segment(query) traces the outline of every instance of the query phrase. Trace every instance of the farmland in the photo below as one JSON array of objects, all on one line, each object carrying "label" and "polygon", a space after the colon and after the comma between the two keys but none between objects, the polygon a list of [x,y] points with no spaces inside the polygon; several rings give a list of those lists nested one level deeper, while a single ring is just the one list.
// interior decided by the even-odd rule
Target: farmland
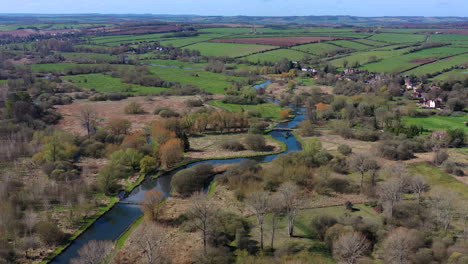
[{"label": "farmland", "polygon": [[262,53],[251,55],[244,58],[251,62],[263,61],[267,61],[276,62],[286,58],[297,61],[303,59],[307,54],[303,52],[294,50],[292,49],[280,49],[278,50],[270,51]]},{"label": "farmland", "polygon": [[412,34],[404,34],[386,33],[382,33],[380,34],[376,34],[369,38],[369,39],[383,42],[394,43],[406,43],[421,42],[425,40],[426,36],[422,35]]},{"label": "farmland", "polygon": [[222,74],[213,73],[205,71],[199,70],[178,69],[174,68],[156,67],[151,67],[151,72],[159,76],[164,80],[178,82],[182,84],[193,84],[206,91],[217,94],[225,94],[225,89],[232,86],[232,81],[237,81],[244,80],[244,78],[240,77],[227,76]]},{"label": "farmland", "polygon": [[468,62],[468,54],[464,54],[441,60],[421,66],[410,71],[405,72],[404,74],[410,74],[417,75],[429,73],[433,73],[448,69],[454,66],[462,64]]},{"label": "farmland", "polygon": [[327,43],[316,43],[301,45],[293,47],[292,49],[316,55],[324,54],[333,51],[340,48],[335,45],[333,45],[326,42]]},{"label": "farmland", "polygon": [[420,59],[428,59],[435,60],[449,56],[460,54],[466,52],[466,49],[462,48],[440,47],[436,48],[425,49],[408,54],[403,54],[400,56],[395,56],[381,60],[381,61],[365,65],[361,68],[374,72],[403,72],[419,65],[427,61]]},{"label": "farmland", "polygon": [[[337,246],[352,235],[368,245],[351,263],[391,263],[387,255],[390,238],[400,229],[414,241],[405,259],[407,263],[452,263],[455,257],[468,257],[463,225],[467,204],[457,203],[468,195],[466,135],[468,116],[468,41],[463,33],[468,27],[460,18],[447,18],[447,23],[424,25],[414,21],[428,21],[421,17],[408,18],[400,17],[366,18],[376,23],[367,24],[363,18],[342,16],[334,17],[251,18],[244,24],[245,17],[167,17],[110,15],[111,20],[93,14],[85,24],[69,24],[73,16],[50,18],[61,23],[39,22],[35,26],[44,30],[76,28],[73,34],[31,36],[36,29],[22,29],[15,23],[0,25],[0,155],[5,161],[0,161],[0,228],[6,235],[0,234],[0,263],[72,263],[71,258],[83,256],[83,246],[95,233],[109,232],[109,241],[102,242],[110,252],[97,252],[99,257],[110,256],[92,263],[144,263],[146,249],[140,247],[147,235],[155,235],[145,242],[161,241],[161,257],[175,263],[339,263],[349,261],[337,253]],[[194,212],[200,208],[209,214],[208,247],[204,252],[203,230],[194,226],[201,221]],[[454,203],[446,212],[445,224],[435,212]],[[10,29],[26,34],[14,37],[3,35]],[[260,217],[255,207],[259,201],[264,211]],[[118,197],[124,189],[129,196]],[[321,24],[305,23],[314,19]],[[265,231],[263,244],[260,231]]]},{"label": "farmland", "polygon": [[372,48],[368,45],[366,45],[356,42],[344,40],[340,40],[331,42],[332,43],[339,46],[356,50],[364,50]]},{"label": "farmland", "polygon": [[226,43],[254,44],[263,45],[286,46],[290,46],[309,43],[324,41],[328,41],[336,39],[335,37],[279,37],[271,38],[260,37],[256,38],[244,38],[234,39],[236,38],[228,39],[219,39],[213,40],[213,42]]},{"label": "farmland", "polygon": [[458,79],[462,79],[468,77],[468,69],[455,69],[441,74],[437,76],[436,77],[435,79],[439,80]]},{"label": "farmland", "polygon": [[204,43],[200,43],[188,46],[185,48],[190,49],[199,50],[203,55],[210,56],[219,56],[238,57],[245,56],[254,53],[264,51],[277,48],[274,46],[261,45],[249,44],[243,44],[221,43]]},{"label": "farmland", "polygon": [[130,88],[132,93],[138,94],[155,93],[166,90],[167,89],[162,88],[152,87],[146,87],[138,85],[130,84],[123,83],[119,78],[114,78],[110,76],[103,74],[88,74],[84,75],[78,75],[64,76],[61,78],[65,81],[70,81],[76,85],[85,88],[89,89],[93,89],[99,92],[108,92],[106,93],[115,92],[122,92],[128,88]]}]

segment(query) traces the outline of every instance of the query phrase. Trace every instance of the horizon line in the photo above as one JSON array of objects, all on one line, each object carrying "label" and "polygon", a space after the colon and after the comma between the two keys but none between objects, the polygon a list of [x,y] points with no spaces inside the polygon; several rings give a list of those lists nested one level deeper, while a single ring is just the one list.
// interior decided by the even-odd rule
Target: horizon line
[{"label": "horizon line", "polygon": [[458,16],[454,15],[442,16],[411,15],[397,15],[375,16],[369,16],[347,15],[299,15],[277,16],[253,15],[240,15],[242,14],[234,15],[209,15],[187,14],[164,14],[142,13],[20,13],[11,12],[7,13],[0,13],[0,16],[16,15],[35,16],[44,16],[57,15],[62,16],[85,15],[92,15],[115,16],[120,16],[124,15],[135,16],[169,16],[178,17],[176,16],[185,17],[266,17],[264,18],[273,17],[347,17],[370,18],[408,17],[436,18],[468,18],[468,16]]}]

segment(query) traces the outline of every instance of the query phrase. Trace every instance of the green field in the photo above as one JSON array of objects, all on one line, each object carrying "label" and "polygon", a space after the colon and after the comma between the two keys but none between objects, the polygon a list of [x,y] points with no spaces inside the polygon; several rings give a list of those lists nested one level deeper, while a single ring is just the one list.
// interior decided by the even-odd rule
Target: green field
[{"label": "green field", "polygon": [[389,44],[388,43],[377,41],[369,39],[356,39],[355,42],[358,42],[367,45],[377,47],[385,46]]},{"label": "green field", "polygon": [[404,53],[408,50],[406,49],[400,49],[398,50],[373,50],[369,51],[355,52],[347,56],[337,59],[330,61],[331,64],[337,67],[342,67],[344,59],[345,60],[347,61],[351,64],[358,62],[362,65],[367,64],[371,56],[375,56],[378,59],[383,59],[402,55]]},{"label": "green field", "polygon": [[224,109],[228,111],[235,112],[252,111],[260,113],[262,117],[267,117],[278,120],[279,119],[279,115],[282,109],[279,105],[271,103],[267,103],[256,105],[248,105],[226,104],[224,103],[220,100],[212,100],[214,101],[210,101],[210,104]]},{"label": "green field", "polygon": [[356,50],[367,50],[372,48],[370,46],[355,42],[346,40],[340,40],[331,42],[332,43],[345,48],[348,48]]},{"label": "green field", "polygon": [[373,72],[391,72],[389,73],[403,72],[419,65],[423,63],[414,61],[418,59],[432,58],[436,59],[441,58],[466,52],[466,49],[462,48],[448,47],[439,47],[426,49],[403,55],[387,58],[378,62],[365,65],[360,68],[366,70]]},{"label": "green field", "polygon": [[441,116],[419,117],[404,117],[404,121],[409,125],[419,125],[424,127],[424,128],[432,131],[437,130],[442,130],[460,128],[467,132],[468,132],[468,126],[465,125],[465,122],[468,122],[468,114],[462,114],[464,115],[450,116]]},{"label": "green field", "polygon": [[292,49],[316,55],[318,55],[334,51],[335,50],[339,49],[340,48],[336,46],[325,42],[326,43],[316,43],[301,45],[290,48]]},{"label": "green field", "polygon": [[160,44],[163,46],[167,46],[171,45],[175,47],[180,47],[190,45],[196,43],[210,40],[211,38],[197,38],[193,37],[191,38],[186,38],[166,39],[161,39]]},{"label": "green field", "polygon": [[468,69],[456,69],[439,75],[434,78],[434,79],[439,80],[458,79],[463,79],[468,78]]},{"label": "green field", "polygon": [[240,57],[248,55],[254,53],[268,50],[273,49],[278,47],[274,46],[249,44],[220,43],[199,43],[185,47],[188,49],[196,50],[200,51],[202,55],[209,56],[217,56],[236,57]]},{"label": "green field", "polygon": [[63,76],[61,80],[67,81],[71,80],[75,85],[85,88],[90,89],[94,89],[100,92],[122,92],[123,88],[131,87],[132,93],[136,94],[157,93],[168,89],[163,88],[153,87],[147,87],[143,86],[124,83],[118,78],[114,78],[110,76],[103,74],[87,74],[83,75],[79,75]]},{"label": "green field", "polygon": [[444,188],[454,192],[468,200],[468,189],[465,184],[459,181],[454,177],[446,173],[439,168],[428,164],[424,162],[414,163],[408,164],[408,168],[411,173],[415,175],[421,175],[425,179],[427,183],[431,185],[431,186]]},{"label": "green field", "polygon": [[144,60],[144,63],[148,64],[165,65],[173,67],[186,68],[190,68],[203,70],[207,63],[205,62],[196,63],[184,62],[176,60],[169,60],[155,59],[152,59],[148,60]]},{"label": "green field", "polygon": [[199,87],[199,88],[215,94],[225,94],[225,88],[228,88],[232,86],[232,81],[238,81],[243,80],[246,78],[230,76],[199,70],[191,70],[175,68],[168,68],[151,66],[150,68],[151,72],[157,75],[164,80],[178,82],[182,84],[193,84]]},{"label": "green field", "polygon": [[95,61],[99,63],[100,62],[106,62],[117,61],[119,57],[107,54],[95,53],[71,53],[67,52],[65,53],[59,53],[67,60],[76,61],[80,62],[81,61]]},{"label": "green field", "polygon": [[244,58],[248,60],[248,61],[255,62],[259,62],[257,61],[264,62],[262,61],[276,62],[286,58],[291,61],[298,61],[304,58],[307,54],[303,52],[294,50],[292,49],[278,49],[280,50],[276,50],[257,54],[251,55]]},{"label": "green field", "polygon": [[66,71],[79,65],[84,65],[86,64],[68,63],[54,63],[50,64],[36,64],[28,66],[29,67],[34,71],[44,73],[57,72],[61,72],[65,73]]},{"label": "green field", "polygon": [[407,74],[419,75],[429,73],[433,73],[444,70],[444,69],[448,69],[454,66],[462,64],[468,62],[468,54],[464,54],[462,55],[461,55],[442,60],[434,62],[434,63],[427,64],[417,68],[410,71],[404,72],[405,76]]},{"label": "green field", "polygon": [[431,35],[430,37],[430,41],[441,42],[468,42],[468,35],[456,34],[439,34],[435,35]]},{"label": "green field", "polygon": [[133,35],[124,35],[110,36],[98,37],[90,38],[89,41],[91,43],[103,45],[110,46],[118,45],[122,43],[132,43],[142,41],[155,41],[160,40],[161,36],[165,35],[167,34],[162,33],[159,33],[155,34],[148,34],[135,36]]},{"label": "green field", "polygon": [[369,38],[369,39],[379,41],[393,43],[404,43],[421,42],[425,40],[426,36],[425,35],[407,34],[387,33],[382,33],[380,34],[376,34]]}]

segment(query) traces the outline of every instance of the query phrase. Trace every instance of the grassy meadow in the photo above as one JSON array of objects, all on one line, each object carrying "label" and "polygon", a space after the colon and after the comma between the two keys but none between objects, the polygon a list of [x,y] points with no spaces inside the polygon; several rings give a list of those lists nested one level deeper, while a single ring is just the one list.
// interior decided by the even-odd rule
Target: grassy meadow
[{"label": "grassy meadow", "polygon": [[282,109],[279,105],[271,103],[267,103],[256,105],[246,105],[228,104],[224,103],[220,100],[212,100],[214,101],[210,101],[210,104],[214,106],[219,107],[228,111],[234,112],[238,112],[251,111],[259,113],[262,117],[267,117],[278,120],[279,119],[279,115]]},{"label": "grassy meadow", "polygon": [[467,132],[468,132],[468,126],[465,125],[465,122],[468,122],[468,114],[462,114],[454,116],[441,116],[419,117],[404,117],[405,124],[414,125],[419,125],[424,127],[424,128],[432,131],[437,130],[442,130],[460,128]]}]

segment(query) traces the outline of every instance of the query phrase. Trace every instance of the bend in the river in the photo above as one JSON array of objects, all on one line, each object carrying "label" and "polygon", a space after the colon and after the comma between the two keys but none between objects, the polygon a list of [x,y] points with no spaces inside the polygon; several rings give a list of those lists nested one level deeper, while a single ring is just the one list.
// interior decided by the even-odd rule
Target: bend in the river
[{"label": "bend in the river", "polygon": [[[138,218],[143,215],[138,204],[143,200],[146,192],[153,189],[161,191],[166,196],[170,196],[170,182],[172,176],[177,170],[168,175],[154,179],[148,177],[125,198],[124,198],[95,222],[77,238],[59,255],[49,262],[55,264],[63,264],[70,263],[70,260],[78,256],[78,250],[84,245],[92,240],[109,240],[114,241]],[[186,166],[190,167],[200,163],[210,163],[214,165],[239,163],[244,160],[249,159],[259,162],[269,162],[275,159],[278,155],[294,151],[298,151],[302,149],[300,142],[292,135],[288,137],[286,135],[287,131],[270,131],[269,135],[285,143],[287,147],[286,151],[279,154],[273,154],[264,156],[250,157],[246,158],[216,159],[199,161]],[[278,124],[276,128],[294,128],[305,119],[304,108],[300,107],[295,109],[296,114],[294,119],[290,121]],[[263,87],[270,82],[266,82],[256,87]]]}]

